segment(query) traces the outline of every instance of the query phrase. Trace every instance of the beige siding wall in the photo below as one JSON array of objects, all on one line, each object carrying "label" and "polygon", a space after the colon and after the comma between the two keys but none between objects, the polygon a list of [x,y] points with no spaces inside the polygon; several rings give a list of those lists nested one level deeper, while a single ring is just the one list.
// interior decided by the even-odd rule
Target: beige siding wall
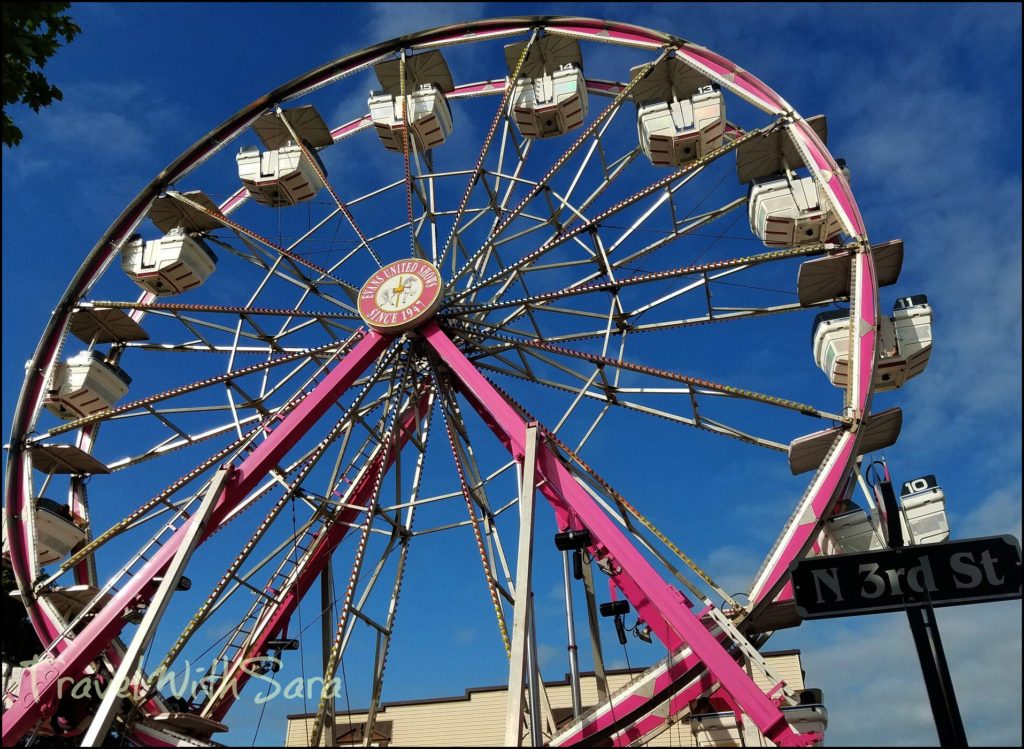
[{"label": "beige siding wall", "polygon": [[[462,698],[399,704],[386,704],[378,713],[377,722],[391,722],[391,744],[397,746],[503,746],[507,692],[503,689],[470,690],[468,698]],[[795,690],[804,689],[799,654],[789,653],[768,657],[769,666]],[[285,746],[307,746],[307,737],[312,729],[313,717],[297,716],[288,718],[285,740]],[[686,720],[672,726],[648,745],[654,746],[695,746]],[[571,691],[567,685],[561,684],[548,687],[548,693],[552,708],[571,708]],[[584,706],[597,703],[596,680],[591,676],[583,678],[581,688]],[[356,725],[365,722],[366,713],[354,713],[350,716],[340,715],[337,720],[340,733],[348,730],[349,723]],[[613,691],[629,681],[628,674],[611,674],[608,687]],[[759,677],[755,680],[765,691],[773,685]],[[750,745],[758,745],[758,737],[752,735],[747,738]]]}]

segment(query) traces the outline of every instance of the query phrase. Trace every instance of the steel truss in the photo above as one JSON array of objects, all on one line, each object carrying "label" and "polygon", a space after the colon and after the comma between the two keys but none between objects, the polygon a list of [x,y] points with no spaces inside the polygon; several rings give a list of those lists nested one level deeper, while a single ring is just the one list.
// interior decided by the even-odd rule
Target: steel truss
[{"label": "steel truss", "polygon": [[[128,674],[131,696],[121,727],[134,741],[159,742],[152,718],[174,712],[161,680],[178,662],[197,651],[197,635],[232,617],[227,633],[200,655],[212,653],[205,689],[186,698],[187,711],[206,727],[185,736],[202,741],[224,720],[246,684],[269,668],[288,638],[306,627],[299,611],[318,577],[323,584],[323,674],[326,683],[342,669],[358,626],[374,637],[365,737],[368,742],[380,708],[393,637],[415,540],[469,528],[514,685],[508,736],[557,745],[608,740],[618,746],[651,738],[687,713],[694,699],[716,693],[778,745],[810,745],[822,737],[795,733],[780,708],[796,699],[772,673],[756,649],[764,639],[756,625],[769,606],[789,601],[786,568],[811,548],[829,509],[845,494],[870,406],[876,353],[877,283],[868,239],[847,182],[814,132],[778,95],[738,66],[686,41],[627,25],[581,19],[504,19],[430,31],[346,57],[278,89],[274,98],[245,109],[182,156],[138,197],[88,257],[56,311],[27,370],[7,466],[7,528],[12,563],[30,619],[46,649],[5,698],[4,745],[34,734],[62,709],[57,687],[62,679]],[[406,65],[411,54],[469,42],[516,38],[527,42],[510,73],[516,81],[529,52],[545,34],[648,50],[645,72],[671,57],[706,77],[765,116],[749,130],[730,123],[722,147],[685,167],[651,176],[638,146],[620,135],[630,94],[643,75],[626,82],[587,80],[587,90],[604,104],[550,161],[543,162],[545,146],[521,136],[510,116],[511,86],[492,75],[480,83],[459,84],[447,96],[452,102],[491,96],[497,104],[471,168],[453,168],[409,138],[409,113],[403,110],[402,162],[381,176],[381,185],[355,188],[329,175],[283,115],[283,103],[397,58],[404,102]],[[834,427],[836,437],[741,604],[615,489],[580,454],[609,414],[635,413],[727,437],[767,450],[788,452],[787,438],[759,433],[732,406],[771,410],[809,420],[806,431]],[[588,530],[586,554],[630,604],[670,655],[593,709],[556,728],[537,665],[535,618],[530,610],[532,550],[520,535],[515,569],[506,554],[515,550],[501,539],[518,512],[532,518],[535,492],[550,505],[559,530]],[[744,322],[848,303],[851,321],[850,382],[838,409],[646,362],[644,342],[702,325],[729,331]],[[703,258],[747,208],[745,197],[704,205],[717,186],[705,187],[725,158],[747,142],[781,131],[799,151],[841,218],[846,242]],[[313,201],[307,226],[280,228],[256,225],[244,189],[224,198],[215,209],[171,188],[265,112],[275,112],[325,185],[328,200]],[[235,304],[159,299],[145,292],[135,301],[97,283],[160,194],[214,223],[206,238],[244,279],[246,289]],[[117,311],[157,332],[154,339],[111,340],[107,360],[129,366],[135,356],[172,362],[134,399],[93,415],[36,429],[45,389],[67,343],[73,316],[84,311]],[[101,432],[122,434],[134,429],[129,451],[100,465],[115,478],[151,466],[166,486],[110,524],[92,524],[85,487],[94,470],[72,469],[67,501],[87,540],[44,573],[36,554],[37,531],[31,508],[63,471],[51,467],[37,480],[35,458],[64,438],[89,457],[103,447]],[[428,259],[443,271],[447,300],[431,322],[395,338],[361,327],[357,309],[359,283],[393,254]],[[249,523],[244,543],[228,555],[209,592],[153,665],[142,658],[175,584],[191,559]],[[805,257],[829,254],[851,256],[849,294],[807,305],[773,302],[752,285]],[[559,394],[565,402],[545,420],[535,419],[501,384],[527,382]],[[509,460],[491,471],[468,422],[479,416],[508,453]],[[428,451],[439,447],[452,455],[453,491],[434,488]],[[331,729],[335,695],[319,694],[310,741]],[[585,571],[596,670],[603,674],[590,568]],[[331,130],[336,145],[373,128],[367,116]],[[59,608],[58,597],[70,582],[89,587],[75,610]],[[100,743],[116,707],[110,700],[86,740]],[[163,476],[170,454],[189,461],[188,470]],[[338,575],[339,547],[350,538],[351,565]],[[427,522],[428,512],[458,506],[460,515]],[[96,558],[115,559],[115,573],[99,576]],[[733,303],[715,302],[733,287],[750,292]],[[401,206],[385,221],[370,209],[377,204]],[[753,670],[775,685],[767,694],[754,683]],[[709,193],[693,205],[685,201],[698,184]],[[712,231],[712,242],[700,252],[692,243]],[[502,486],[515,473],[517,492],[507,496]],[[694,247],[685,259],[672,254],[679,247]]]}]

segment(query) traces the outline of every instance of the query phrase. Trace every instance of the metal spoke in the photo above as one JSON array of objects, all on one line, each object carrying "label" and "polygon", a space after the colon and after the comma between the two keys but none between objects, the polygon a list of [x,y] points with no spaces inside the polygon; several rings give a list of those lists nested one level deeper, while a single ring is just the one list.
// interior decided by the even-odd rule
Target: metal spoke
[{"label": "metal spoke", "polygon": [[[522,67],[539,33],[535,29],[531,34],[518,59],[509,79],[510,85],[505,86],[497,110],[485,137],[477,160],[456,212],[451,231],[443,246],[440,257],[434,256],[435,264],[443,264],[453,240],[458,232],[459,226],[464,215],[472,192],[482,174],[485,160],[499,123],[504,119],[506,124],[506,135],[508,122],[508,110],[511,93],[516,82],[519,78]],[[502,167],[499,161],[499,172]],[[502,155],[504,149],[502,143]]]},{"label": "metal spoke", "polygon": [[285,248],[232,220],[218,212],[212,211],[179,193],[172,191],[167,194],[194,209],[210,216],[237,233],[255,241],[295,264],[304,266],[319,273],[321,277],[329,279],[353,292],[359,291],[356,287],[332,275],[328,270]]},{"label": "metal spoke", "polygon": [[[660,271],[638,274],[626,277],[601,281],[591,280],[605,274],[596,273],[564,288],[527,297],[503,300],[480,304],[451,304],[440,312],[444,316],[463,316],[512,307],[534,308],[550,301],[591,293],[616,291],[636,285],[695,275],[702,275],[711,271],[730,269],[744,270],[764,263],[819,254],[823,252],[823,247],[815,246],[773,251],[727,260],[716,261]],[[686,234],[685,230],[671,234],[668,240],[655,243],[662,247]],[[632,256],[609,266],[612,271],[623,267],[637,256]],[[504,322],[510,322],[520,315],[518,311],[508,317]],[[590,264],[589,259],[577,263]]]},{"label": "metal spoke", "polygon": [[[693,418],[654,408],[619,397],[610,395],[602,389],[582,388],[539,377],[527,377],[520,373],[499,368],[489,364],[484,360],[476,360],[476,366],[482,370],[492,371],[519,379],[532,384],[545,386],[597,401],[603,404],[662,418],[668,421],[704,430],[713,433],[731,437],[750,444],[782,452],[788,452],[788,445],[747,433],[741,430],[708,419],[696,413]],[[585,383],[588,378],[568,368],[559,367]],[[556,362],[546,362],[557,366]],[[710,390],[705,395],[711,394]]]},{"label": "metal spoke", "polygon": [[[687,393],[694,393],[698,387],[722,395],[759,402],[778,407],[799,412],[805,415],[844,422],[850,422],[848,418],[835,414],[822,411],[810,405],[737,387],[718,383],[620,359],[597,355],[533,340],[519,340],[497,334],[491,334],[487,339],[501,341],[515,347],[547,352],[595,364],[602,368],[613,368],[618,370],[636,372],[658,378],[692,386],[681,390]],[[625,388],[609,388],[608,392],[628,392]]]},{"label": "metal spoke", "polygon": [[457,443],[456,433],[459,423],[453,414],[452,407],[455,397],[436,371],[436,367],[432,363],[431,371],[436,391],[439,395],[439,401],[453,458],[469,516],[469,520],[483,568],[498,626],[499,631],[506,653],[511,653],[511,644],[505,620],[504,612],[499,595],[499,587],[495,578],[493,567],[486,552],[474,505],[480,503],[479,495],[475,496],[466,474],[464,463],[464,456]]},{"label": "metal spoke", "polygon": [[[343,600],[336,630],[324,674],[325,685],[320,700],[315,721],[311,743],[317,746],[327,710],[328,701],[333,701],[334,695],[327,685],[333,677],[338,664],[342,639],[346,629],[356,584],[362,568],[366,546],[373,520],[379,505],[379,495],[385,471],[384,462],[373,479],[373,487],[367,507],[366,516],[355,551],[353,566]],[[392,448],[393,432],[397,420],[398,399],[403,391],[399,389],[394,389],[394,405],[385,438],[382,444],[385,460],[388,453]]]},{"label": "metal spoke", "polygon": [[[167,653],[150,678],[150,689],[156,680],[174,661],[198,628],[215,607],[220,605],[220,599],[230,582],[239,578],[238,572],[279,514],[301,489],[302,483],[326,452],[328,447],[344,434],[350,432],[355,423],[353,419],[371,389],[379,380],[379,376],[370,379],[344,414],[323,440],[318,443],[289,482],[285,491],[278,500],[269,510],[252,536],[229,564],[225,573]],[[383,357],[377,370],[382,373],[385,365],[397,357],[398,349],[394,348]],[[232,591],[225,594],[225,598],[229,596]],[[371,408],[377,407],[371,403]]]},{"label": "metal spoke", "polygon": [[[494,238],[504,230],[526,207],[541,191],[569,158],[590,138],[592,134],[617,112],[622,104],[646,73],[667,56],[667,50],[663,50],[654,61],[647,63],[643,72],[620,91],[606,108],[587,126],[570,146],[520,202],[492,232],[488,241],[453,275],[452,282],[459,280],[466,271],[490,245]],[[476,290],[472,287],[467,293]],[[483,282],[477,285],[487,285]]]},{"label": "metal spoke", "polygon": [[[384,265],[379,256],[367,240],[364,234],[357,224],[348,207],[340,198],[320,166],[319,161],[302,139],[296,133],[292,125],[284,115],[282,108],[278,107],[275,110],[279,118],[292,137],[293,141],[300,149],[305,156],[309,164],[322,182],[334,201],[339,211],[343,214],[360,241],[360,246],[365,248],[380,268]],[[330,277],[328,272],[324,271],[325,276]]]},{"label": "metal spoke", "polygon": [[117,417],[128,412],[208,387],[244,377],[250,374],[280,365],[303,359],[313,360],[316,355],[325,354],[334,349],[333,354],[322,364],[321,368],[334,359],[347,353],[361,336],[354,336],[339,346],[335,342],[312,349],[285,355],[220,375],[201,380],[131,402],[118,407],[66,423],[49,431],[47,435],[52,436]]},{"label": "metal spoke", "polygon": [[744,142],[766,134],[781,126],[781,121],[777,121],[765,127],[748,132],[735,140],[720,147],[705,157],[690,164],[640,190],[590,219],[558,234],[535,251],[529,253],[506,268],[457,293],[455,298],[462,299],[475,293],[505,278],[511,272],[519,270],[528,265],[555,247],[584,232],[597,228],[609,217],[670,185],[690,173],[734,150]]}]

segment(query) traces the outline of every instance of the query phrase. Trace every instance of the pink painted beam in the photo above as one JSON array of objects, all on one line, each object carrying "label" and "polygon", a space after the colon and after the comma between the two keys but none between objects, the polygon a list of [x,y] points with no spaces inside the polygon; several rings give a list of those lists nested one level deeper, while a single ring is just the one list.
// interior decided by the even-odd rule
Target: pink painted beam
[{"label": "pink painted beam", "polygon": [[386,348],[392,338],[370,330],[362,339],[310,394],[291,410],[278,426],[270,434],[244,461],[229,480],[225,495],[240,500],[251,491],[306,433],[335,403],[357,378]]},{"label": "pink painted beam", "polygon": [[806,509],[798,514],[784,531],[767,564],[756,579],[749,595],[754,610],[771,602],[788,578],[788,567],[795,560],[803,557],[818,534],[819,518],[825,517],[846,484],[850,466],[855,458],[853,432],[842,432],[838,438],[838,447],[834,448],[833,458],[828,466],[816,476],[801,502]]},{"label": "pink painted beam", "polygon": [[[649,713],[636,721],[616,735],[611,742],[613,746],[628,746],[639,740],[665,723],[668,717],[677,715],[689,709],[691,703],[714,687],[716,683],[710,673],[705,670],[695,679],[670,698],[665,717],[656,713]],[[699,660],[694,656],[691,660]]]},{"label": "pink painted beam", "polygon": [[[649,720],[651,711],[669,696],[681,689],[688,689],[697,684],[704,685],[696,694],[707,690],[716,683],[695,654],[687,648],[674,654],[662,662],[661,672],[654,674],[652,679],[645,679],[637,689],[619,694],[571,730],[558,736],[554,745],[571,746],[586,742],[602,741],[610,732],[618,732],[632,725],[642,725],[644,735],[656,726]],[[711,631],[719,642],[725,640],[725,634],[716,627]],[[623,722],[623,718],[630,715],[640,715],[634,723]],[[681,705],[686,707],[689,699]],[[614,739],[613,743],[619,743],[619,739]]]},{"label": "pink painted beam", "polygon": [[854,356],[851,362],[851,368],[856,370],[850,387],[850,398],[856,415],[866,417],[870,410],[873,393],[873,385],[878,356],[878,320],[877,277],[874,262],[874,257],[866,241],[853,260],[856,274],[854,318],[858,326],[855,338]]},{"label": "pink painted beam", "polygon": [[[59,677],[77,678],[120,631],[126,623],[122,612],[149,599],[158,587],[153,581],[172,559],[188,528],[187,521],[96,615],[75,639],[53,660],[43,662],[25,671],[21,682],[18,701],[4,713],[2,741],[4,746],[13,745],[55,706],[56,687]],[[233,473],[216,505],[206,538],[215,530],[224,518],[284,456],[387,346],[392,338],[370,331],[306,398],[299,403]]]},{"label": "pink painted beam", "polygon": [[378,473],[387,472],[416,430],[417,423],[424,417],[430,401],[429,393],[423,393],[400,417],[395,433],[395,442],[385,457],[378,447],[371,466],[342,500],[346,506],[332,524],[319,532],[310,545],[311,553],[310,560],[299,572],[294,586],[253,643],[223,670],[235,683],[218,699],[209,716],[218,721],[222,720],[251,676],[249,669],[233,667],[238,663],[267,655],[267,641],[283,636],[292,615],[308,590],[324,569],[336,547],[343,541],[360,514],[360,508],[365,507],[373,498],[373,490]]},{"label": "pink painted beam", "polygon": [[[539,487],[554,507],[568,513],[589,530],[593,540],[591,551],[597,558],[608,558],[619,572],[612,580],[668,649],[673,652],[685,642],[766,736],[779,745],[802,745],[816,742],[820,736],[794,733],[781,712],[725,650],[689,607],[689,602],[677,588],[666,583],[612,521],[583,489],[546,442],[538,449],[537,473],[544,483]],[[523,456],[526,422],[478,371],[435,322],[430,321],[419,330],[454,374],[455,385],[485,419],[518,460]]]},{"label": "pink painted beam", "polygon": [[612,41],[650,49],[659,49],[666,41],[666,35],[645,28],[619,22],[582,18],[556,19],[547,26],[548,33],[558,33],[598,40],[604,42]]},{"label": "pink painted beam", "polygon": [[677,56],[693,67],[706,75],[723,88],[730,91],[763,110],[777,116],[792,110],[789,104],[778,94],[755,76],[726,58],[698,45],[688,42],[680,46],[676,52]]},{"label": "pink painted beam", "polygon": [[[801,500],[804,509],[797,512],[759,573],[749,594],[755,615],[776,596],[788,579],[788,567],[795,561],[804,557],[816,539],[823,521],[846,490],[856,465],[860,436],[859,431],[847,431],[840,434],[838,442]],[[874,370],[877,365],[877,284],[873,257],[866,244],[854,257],[855,282],[853,322],[856,326],[854,355],[851,362],[850,402],[854,415],[862,417],[869,413],[873,392]]]},{"label": "pink painted beam", "polygon": [[812,170],[821,181],[831,202],[838,212],[845,232],[858,240],[866,241],[866,229],[858,207],[843,173],[815,132],[803,119],[787,125],[789,133],[803,155],[808,168]]}]

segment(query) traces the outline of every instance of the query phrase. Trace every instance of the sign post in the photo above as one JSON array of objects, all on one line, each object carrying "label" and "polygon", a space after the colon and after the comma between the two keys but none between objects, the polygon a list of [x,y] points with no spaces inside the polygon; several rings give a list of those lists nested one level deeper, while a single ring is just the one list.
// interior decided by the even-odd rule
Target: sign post
[{"label": "sign post", "polygon": [[[968,746],[966,734],[951,678],[949,672],[929,591],[926,587],[923,594],[925,602],[921,606],[907,605],[906,613],[921,665],[925,685],[937,730],[940,746]],[[895,494],[890,481],[883,481],[878,484],[882,503],[886,507],[887,517],[894,521],[887,523],[889,546],[899,551],[905,546]],[[1020,567],[1020,552],[1017,548],[1017,560],[1018,578]]]},{"label": "sign post", "polygon": [[1005,535],[905,547],[897,521],[889,525],[889,549],[868,552],[816,557],[795,562],[790,568],[797,612],[802,618],[809,619],[877,613],[884,611],[905,610],[918,653],[941,746],[967,746],[966,736],[945,657],[934,612],[935,607],[1021,598],[1021,548],[1016,538]]},{"label": "sign post", "polygon": [[906,612],[921,664],[926,689],[936,725],[940,746],[969,746],[941,642],[933,608],[928,602],[920,606],[908,606]]}]

